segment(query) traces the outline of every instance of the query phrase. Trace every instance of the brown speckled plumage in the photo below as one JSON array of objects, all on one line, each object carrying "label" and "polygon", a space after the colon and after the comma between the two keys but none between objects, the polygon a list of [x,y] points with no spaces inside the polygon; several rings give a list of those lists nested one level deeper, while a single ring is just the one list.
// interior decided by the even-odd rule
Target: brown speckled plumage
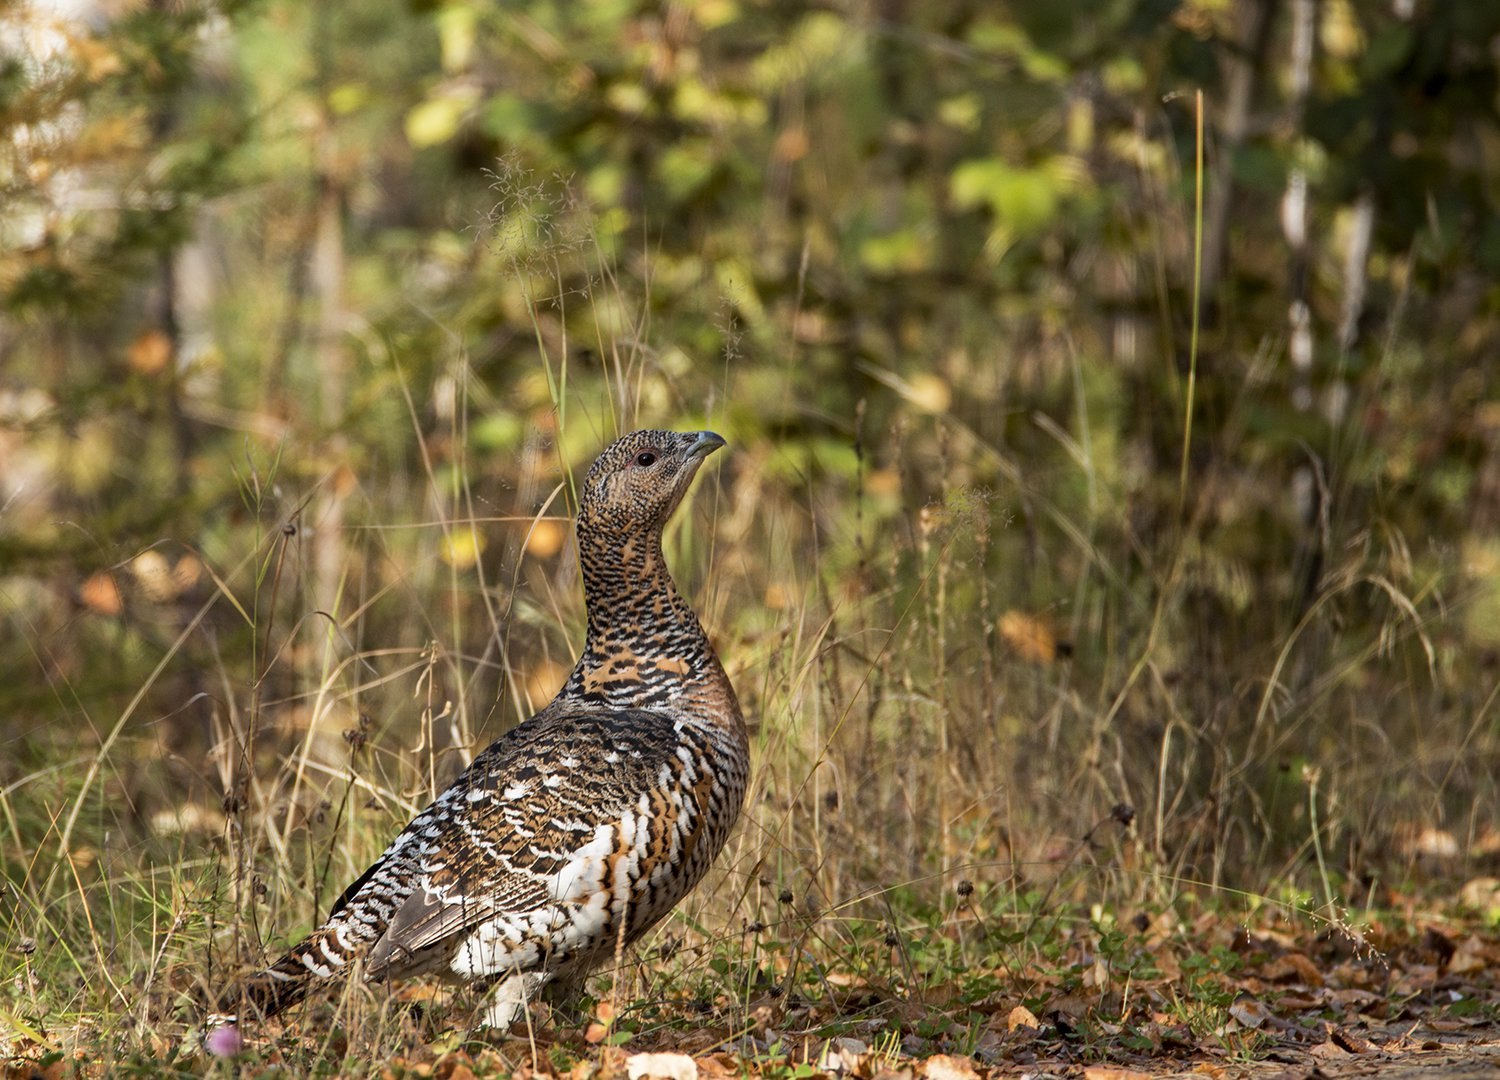
[{"label": "brown speckled plumage", "polygon": [[513,1021],[531,994],[550,979],[575,980],[651,927],[695,886],[725,843],[740,810],[749,774],[748,740],[736,695],[693,611],[672,584],[661,550],[662,528],[685,494],[700,463],[724,441],[712,433],[641,431],[621,438],[605,450],[585,476],[577,529],[587,612],[587,640],[576,668],[552,702],[484,750],[456,781],[406,827],[381,856],[336,902],[327,920],[287,955],[227,994],[218,1007],[227,1016],[270,1016],[363,958],[365,977],[380,981],[427,973],[497,986],[484,1022],[503,1029]]}]

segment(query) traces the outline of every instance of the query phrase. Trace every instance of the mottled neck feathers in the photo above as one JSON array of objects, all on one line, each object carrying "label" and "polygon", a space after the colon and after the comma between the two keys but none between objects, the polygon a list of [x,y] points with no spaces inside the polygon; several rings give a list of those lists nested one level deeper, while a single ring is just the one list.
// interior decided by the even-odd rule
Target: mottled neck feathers
[{"label": "mottled neck feathers", "polygon": [[697,616],[678,591],[666,567],[658,529],[614,537],[579,520],[579,546],[587,612],[587,637],[582,656],[559,698],[572,701],[585,700],[621,707],[654,708],[676,706],[696,711],[693,706],[705,691],[733,694]]}]

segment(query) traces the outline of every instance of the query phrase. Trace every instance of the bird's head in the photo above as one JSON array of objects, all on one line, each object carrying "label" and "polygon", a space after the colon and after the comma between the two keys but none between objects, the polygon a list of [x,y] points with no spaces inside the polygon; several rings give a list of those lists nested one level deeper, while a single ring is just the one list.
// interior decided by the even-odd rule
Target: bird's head
[{"label": "bird's head", "polygon": [[704,458],[726,444],[724,439],[711,431],[681,432],[647,430],[634,432],[619,439],[603,451],[584,477],[579,516],[579,529],[603,536],[625,536],[661,530],[681,501]]}]

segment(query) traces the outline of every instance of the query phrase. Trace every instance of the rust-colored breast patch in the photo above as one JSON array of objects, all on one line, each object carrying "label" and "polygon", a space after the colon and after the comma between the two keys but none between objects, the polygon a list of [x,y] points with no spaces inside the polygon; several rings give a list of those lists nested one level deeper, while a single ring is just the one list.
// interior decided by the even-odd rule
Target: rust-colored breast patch
[{"label": "rust-colored breast patch", "polygon": [[634,665],[615,667],[598,667],[587,672],[584,679],[584,689],[586,693],[603,693],[609,686],[623,683],[638,683],[642,681],[639,669]]}]

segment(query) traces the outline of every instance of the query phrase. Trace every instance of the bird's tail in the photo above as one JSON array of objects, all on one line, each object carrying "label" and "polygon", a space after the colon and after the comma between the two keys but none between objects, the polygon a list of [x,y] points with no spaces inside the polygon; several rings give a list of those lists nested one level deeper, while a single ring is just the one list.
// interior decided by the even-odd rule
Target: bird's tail
[{"label": "bird's tail", "polygon": [[371,865],[333,904],[326,922],[273,964],[209,996],[210,1025],[230,1026],[238,1022],[269,1018],[303,999],[314,987],[339,979],[384,931],[385,922],[368,908],[352,902],[362,889],[385,868],[387,861],[383,858]]},{"label": "bird's tail", "polygon": [[318,946],[319,936],[315,934],[296,946],[273,964],[225,987],[211,999],[211,1022],[226,1024],[267,1019],[303,999],[314,985],[333,978],[341,973],[345,963],[328,963]]}]

